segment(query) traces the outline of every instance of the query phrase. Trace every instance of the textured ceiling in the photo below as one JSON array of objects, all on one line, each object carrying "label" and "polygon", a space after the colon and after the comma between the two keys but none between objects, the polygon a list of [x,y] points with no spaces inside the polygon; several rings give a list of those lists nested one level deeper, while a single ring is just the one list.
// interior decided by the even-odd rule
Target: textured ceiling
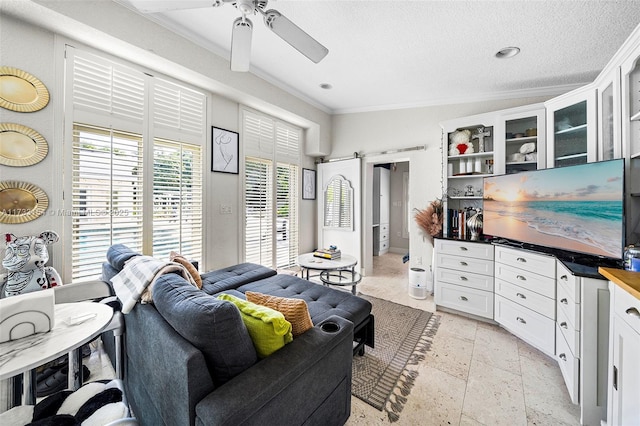
[{"label": "textured ceiling", "polygon": [[[254,23],[251,72],[333,113],[386,109],[522,96],[556,94],[593,80],[640,21],[640,1],[523,1],[301,1],[271,0],[267,6],[279,11],[327,47],[330,54],[318,64],[314,64],[265,27],[260,16],[251,17]],[[147,17],[228,59],[233,20],[240,15],[234,6],[226,4],[217,8],[210,7],[143,14]],[[522,51],[517,57],[497,60],[495,53],[506,46],[518,46]],[[182,5],[189,2],[145,0],[141,1],[119,0],[121,4],[132,3],[156,6],[160,3],[171,6]],[[318,86],[328,82],[334,88],[326,91]]]}]

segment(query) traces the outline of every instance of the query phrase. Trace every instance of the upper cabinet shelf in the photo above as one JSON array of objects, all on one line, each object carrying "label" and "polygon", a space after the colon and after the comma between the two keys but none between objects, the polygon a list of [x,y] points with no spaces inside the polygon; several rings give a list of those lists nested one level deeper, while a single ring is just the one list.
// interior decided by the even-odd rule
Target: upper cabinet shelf
[{"label": "upper cabinet shelf", "polygon": [[557,135],[574,133],[587,130],[587,124],[584,124],[564,129],[556,131],[555,134]]},{"label": "upper cabinet shelf", "polygon": [[468,154],[457,155],[453,155],[448,157],[449,160],[464,159],[470,158],[487,157],[492,157],[493,155],[493,151],[489,152],[479,152]]}]

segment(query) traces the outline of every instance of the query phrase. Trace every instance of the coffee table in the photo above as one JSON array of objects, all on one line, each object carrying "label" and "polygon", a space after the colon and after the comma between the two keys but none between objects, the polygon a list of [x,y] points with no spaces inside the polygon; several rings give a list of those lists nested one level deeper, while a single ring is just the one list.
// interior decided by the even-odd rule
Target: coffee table
[{"label": "coffee table", "polygon": [[310,275],[308,271],[312,270],[319,271],[342,270],[349,269],[353,271],[357,263],[357,258],[347,254],[342,254],[340,259],[327,259],[315,257],[312,253],[306,253],[298,256],[297,263],[302,269],[302,278],[309,280],[310,276],[313,277],[319,275]]},{"label": "coffee table", "polygon": [[0,381],[23,373],[23,383],[24,403],[31,405],[35,403],[36,391],[35,368],[66,354],[69,354],[69,388],[75,390],[82,385],[82,370],[80,348],[100,334],[109,324],[113,316],[113,309],[108,305],[90,302],[56,304],[54,308],[54,325],[50,331],[45,333],[39,333],[19,339],[6,342],[0,344]]},{"label": "coffee table", "polygon": [[359,273],[352,270],[325,270],[320,273],[320,279],[324,285],[335,286],[350,286],[352,287],[351,291],[353,295],[356,295],[356,288],[357,284],[361,281],[362,277]]}]

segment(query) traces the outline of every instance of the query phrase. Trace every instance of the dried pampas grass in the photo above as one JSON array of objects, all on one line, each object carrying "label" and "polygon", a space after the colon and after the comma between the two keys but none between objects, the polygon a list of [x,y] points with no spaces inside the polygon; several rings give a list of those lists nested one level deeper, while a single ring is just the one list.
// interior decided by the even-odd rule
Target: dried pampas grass
[{"label": "dried pampas grass", "polygon": [[422,210],[418,210],[415,216],[415,220],[418,226],[428,235],[432,237],[440,236],[442,234],[443,212],[443,207],[441,199],[433,200],[428,207]]}]

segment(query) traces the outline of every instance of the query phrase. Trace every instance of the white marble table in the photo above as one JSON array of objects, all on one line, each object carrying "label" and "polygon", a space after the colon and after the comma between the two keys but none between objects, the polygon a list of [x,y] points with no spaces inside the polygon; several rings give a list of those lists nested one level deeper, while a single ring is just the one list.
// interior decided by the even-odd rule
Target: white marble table
[{"label": "white marble table", "polygon": [[[82,384],[81,371],[81,356],[74,350],[91,341],[102,332],[111,321],[113,314],[112,308],[103,304],[91,302],[55,304],[54,327],[48,333],[39,333],[20,339],[7,342],[0,344],[0,380],[8,379],[21,373],[25,373],[23,385],[24,399],[26,404],[33,404],[35,400],[35,368],[69,353],[69,387],[75,390]],[[77,319],[77,324],[69,324],[73,318]]]},{"label": "white marble table", "polygon": [[339,259],[333,259],[333,260],[315,257],[312,253],[306,253],[298,256],[297,261],[298,265],[302,268],[302,277],[308,280],[310,276],[308,271],[313,270],[323,271],[328,270],[334,270],[349,269],[353,270],[357,263],[357,259],[355,257],[343,253]]}]

